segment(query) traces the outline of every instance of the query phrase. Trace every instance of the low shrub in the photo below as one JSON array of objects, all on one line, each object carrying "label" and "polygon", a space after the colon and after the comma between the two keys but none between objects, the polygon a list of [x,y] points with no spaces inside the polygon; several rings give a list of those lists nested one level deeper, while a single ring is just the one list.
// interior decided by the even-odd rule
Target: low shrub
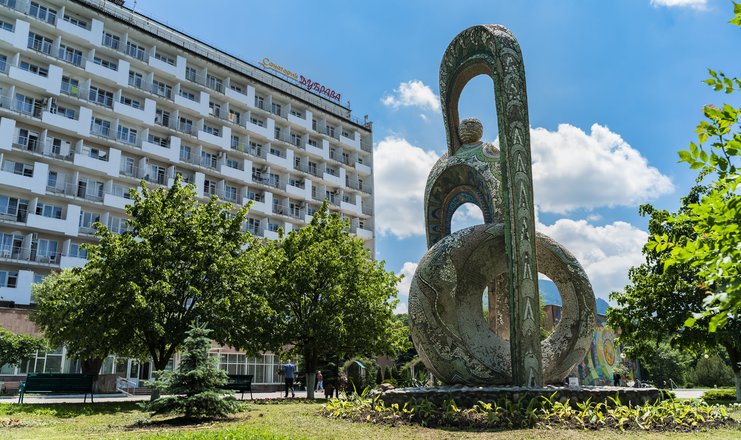
[{"label": "low shrub", "polygon": [[660,394],[660,398],[663,400],[669,400],[676,399],[676,393],[671,390],[667,389],[659,389]]},{"label": "low shrub", "polygon": [[734,402],[736,399],[736,394],[735,389],[726,389],[722,388],[720,389],[714,389],[708,390],[703,393],[702,397],[705,401],[710,403],[729,402]]},{"label": "low shrub", "polygon": [[739,425],[737,421],[733,420],[722,406],[711,406],[701,401],[685,401],[669,400],[637,406],[623,405],[617,398],[602,402],[560,402],[554,399],[555,395],[516,403],[508,401],[503,404],[480,402],[472,408],[461,408],[452,400],[445,401],[441,408],[424,399],[407,402],[402,406],[395,404],[388,406],[377,398],[371,398],[365,393],[349,395],[347,400],[333,399],[321,410],[325,416],[347,419],[355,421],[394,425],[406,424],[411,425],[457,427],[470,429],[555,428],[598,430],[602,429],[687,432]]}]

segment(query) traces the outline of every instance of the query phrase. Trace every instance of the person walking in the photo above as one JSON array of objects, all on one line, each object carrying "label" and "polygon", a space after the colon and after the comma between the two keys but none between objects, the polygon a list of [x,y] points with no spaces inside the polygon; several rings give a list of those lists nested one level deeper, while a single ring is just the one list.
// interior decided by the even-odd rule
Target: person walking
[{"label": "person walking", "polygon": [[319,369],[316,374],[316,386],[315,391],[317,391],[324,390],[323,380],[323,376],[321,371]]},{"label": "person walking", "polygon": [[292,398],[295,398],[294,385],[296,366],[290,360],[282,366],[285,383],[285,398],[288,398],[288,393],[290,388]]}]

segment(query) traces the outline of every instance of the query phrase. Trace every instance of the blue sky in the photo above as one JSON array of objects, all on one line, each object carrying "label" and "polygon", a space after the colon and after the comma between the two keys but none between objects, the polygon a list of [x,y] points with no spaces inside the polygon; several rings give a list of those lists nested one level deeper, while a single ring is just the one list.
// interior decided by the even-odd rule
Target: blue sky
[{"label": "blue sky", "polygon": [[[565,245],[580,259],[591,279],[598,298],[626,285],[628,267],[642,263],[640,250],[646,239],[646,220],[637,215],[638,204],[649,202],[661,208],[674,209],[692,184],[695,175],[677,161],[676,151],[695,139],[693,132],[705,103],[722,103],[727,97],[711,92],[703,83],[709,67],[737,76],[740,71],[741,31],[726,23],[732,17],[732,3],[726,0],[532,1],[325,1],[321,2],[218,0],[208,3],[192,0],[138,0],[135,9],[254,64],[264,57],[339,91],[358,117],[367,114],[374,125],[377,257],[386,261],[386,268],[408,275],[400,287],[403,311],[410,276],[426,249],[423,235],[422,192],[431,165],[447,149],[439,104],[439,64],[447,44],[462,30],[475,24],[496,23],[508,27],[520,41],[526,68],[538,229]],[[491,79],[478,77],[465,88],[459,108],[462,117],[478,117],[485,125],[485,140],[495,140],[497,131]],[[463,207],[456,213],[456,227],[480,223],[480,211]]]}]

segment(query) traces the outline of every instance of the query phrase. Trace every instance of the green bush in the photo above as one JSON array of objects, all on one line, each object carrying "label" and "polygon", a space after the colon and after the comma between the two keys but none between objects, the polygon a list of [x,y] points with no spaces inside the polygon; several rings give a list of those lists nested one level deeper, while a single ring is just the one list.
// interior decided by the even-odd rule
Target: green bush
[{"label": "green bush", "polygon": [[669,400],[637,406],[621,404],[618,398],[611,398],[603,402],[594,402],[590,399],[584,402],[559,402],[554,395],[515,402],[509,401],[499,404],[492,402],[479,402],[471,408],[460,407],[451,399],[438,406],[426,399],[412,400],[403,405],[395,404],[388,406],[377,397],[372,399],[366,391],[349,395],[347,400],[333,399],[322,408],[325,416],[394,426],[401,424],[472,429],[552,428],[601,430],[605,429],[626,430],[690,432],[715,428],[739,426],[739,422],[730,417],[724,406],[711,406],[701,401],[687,401]]},{"label": "green bush", "polygon": [[705,401],[710,403],[723,402],[734,402],[736,399],[736,394],[735,389],[712,389],[714,390],[709,390],[703,393],[702,397]]},{"label": "green bush", "polygon": [[730,386],[734,383],[734,374],[731,366],[722,359],[717,354],[713,354],[705,358],[699,359],[695,367],[690,369],[687,375],[687,380],[701,387]]}]

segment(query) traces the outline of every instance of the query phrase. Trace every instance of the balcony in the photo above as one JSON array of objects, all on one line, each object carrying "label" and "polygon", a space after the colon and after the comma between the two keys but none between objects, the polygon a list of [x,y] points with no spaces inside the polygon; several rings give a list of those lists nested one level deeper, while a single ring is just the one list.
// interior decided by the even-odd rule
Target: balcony
[{"label": "balcony", "polygon": [[308,143],[306,144],[305,149],[309,154],[320,157],[325,159],[329,159],[329,142],[326,140],[321,140],[321,144],[317,143],[317,145],[312,145]]},{"label": "balcony", "polygon": [[0,120],[0,150],[12,150],[12,144],[15,131],[15,120],[7,117],[2,117]]},{"label": "balcony", "polygon": [[103,23],[96,19],[90,19],[90,22],[87,27],[82,27],[79,25],[60,18],[57,19],[56,24],[57,29],[65,34],[70,39],[98,46],[102,40],[103,34]]},{"label": "balcony", "polygon": [[341,132],[339,138],[340,144],[355,149],[361,149],[360,134],[357,132],[350,133],[346,132]]},{"label": "balcony", "polygon": [[300,112],[292,112],[288,114],[287,118],[290,123],[300,126],[304,128],[308,131],[312,131],[312,125],[313,113],[307,110]]},{"label": "balcony", "polygon": [[81,209],[78,205],[68,205],[65,218],[60,219],[47,217],[41,215],[29,213],[26,224],[30,227],[42,230],[59,232],[69,236],[77,236]]},{"label": "balcony", "polygon": [[0,297],[5,301],[12,301],[18,304],[30,304],[31,302],[32,285],[34,281],[34,272],[26,270],[19,270],[15,286],[11,287],[0,287]]},{"label": "balcony", "polygon": [[369,166],[359,162],[355,162],[354,167],[358,173],[360,175],[365,176],[369,176],[372,172],[371,168]]},{"label": "balcony", "polygon": [[[46,182],[48,174],[48,166],[46,163],[36,162],[23,173],[18,173],[5,165],[10,163],[6,160],[0,170],[0,185],[5,185],[11,187],[22,188],[38,194],[46,194]],[[30,168],[30,174],[28,171]]]},{"label": "balcony", "polygon": [[159,158],[165,159],[171,162],[175,163],[180,161],[180,155],[181,139],[176,136],[170,136],[167,144],[154,143],[147,140],[142,142],[142,151],[153,155]]},{"label": "balcony", "polygon": [[28,22],[16,19],[13,27],[13,31],[2,29],[0,29],[0,41],[4,41],[16,48],[20,49],[24,49],[27,47],[28,37],[30,26]]},{"label": "balcony", "polygon": [[240,161],[234,161],[237,165],[235,168],[234,163],[221,162],[218,167],[219,172],[225,177],[237,180],[241,182],[250,182],[250,171],[252,167],[251,162],[247,160]]},{"label": "balcony", "polygon": [[116,84],[124,87],[128,87],[128,78],[130,67],[130,63],[124,59],[119,59],[115,70],[100,64],[95,63],[92,59],[87,59],[85,63],[85,71],[91,73]]},{"label": "balcony", "polygon": [[372,240],[374,235],[373,231],[358,227],[353,227],[352,229],[351,227],[351,232],[355,234],[357,236],[365,241],[370,240]]},{"label": "balcony", "polygon": [[199,141],[205,142],[211,145],[216,146],[224,150],[230,150],[231,136],[231,128],[222,126],[217,129],[221,131],[218,135],[210,132],[205,131],[202,129],[197,131],[197,137]]},{"label": "balcony", "polygon": [[121,154],[120,150],[111,148],[107,153],[101,152],[97,154],[93,154],[92,152],[82,153],[75,153],[73,159],[73,164],[98,172],[104,173],[109,176],[116,177],[119,175],[119,171],[121,159]]},{"label": "balcony", "polygon": [[247,86],[245,91],[243,93],[230,88],[225,88],[225,95],[230,98],[235,100],[240,103],[244,105],[250,105],[254,102],[255,90],[253,86]]},{"label": "balcony", "polygon": [[209,115],[209,94],[205,92],[199,92],[194,101],[188,97],[181,94],[174,94],[174,102],[178,105],[182,106],[198,113],[204,116]]},{"label": "balcony", "polygon": [[124,104],[119,101],[113,102],[113,108],[114,112],[124,116],[144,123],[150,125],[154,124],[156,108],[155,101],[145,98],[143,108],[137,108]]},{"label": "balcony", "polygon": [[56,113],[56,111],[44,111],[42,114],[42,122],[56,127],[64,131],[73,132],[82,136],[88,136],[90,133],[90,128],[92,116],[92,110],[85,107],[80,107],[77,115],[77,119],[71,119],[61,114]]},{"label": "balcony", "polygon": [[62,76],[63,70],[57,66],[52,64],[48,66],[47,73],[45,76],[22,69],[20,67],[11,65],[9,69],[9,74],[10,78],[26,83],[26,84],[41,90],[52,95],[57,95],[60,93]]},{"label": "balcony", "polygon": [[149,66],[167,75],[181,79],[185,78],[186,59],[181,56],[175,56],[174,63],[170,63],[169,57],[159,56],[155,54],[154,56],[150,56],[147,62]]}]

